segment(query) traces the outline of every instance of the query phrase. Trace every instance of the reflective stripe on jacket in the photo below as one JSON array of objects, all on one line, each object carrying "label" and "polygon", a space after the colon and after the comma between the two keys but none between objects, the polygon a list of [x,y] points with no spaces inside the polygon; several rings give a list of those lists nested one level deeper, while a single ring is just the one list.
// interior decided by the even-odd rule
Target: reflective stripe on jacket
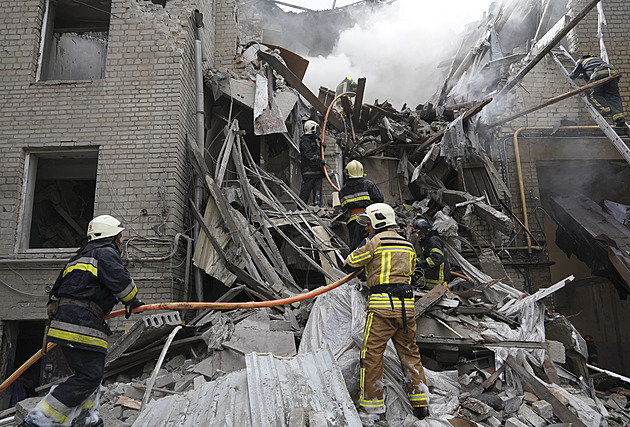
[{"label": "reflective stripe on jacket", "polygon": [[382,203],[384,200],[384,196],[375,184],[371,181],[362,177],[357,178],[349,178],[342,187],[339,193],[342,208],[344,211],[344,220],[348,223],[356,219],[359,213],[354,214],[353,210],[360,208],[364,208],[374,203]]},{"label": "reflective stripe on jacket", "polygon": [[[111,244],[112,239],[99,239],[82,247],[66,265],[58,277],[50,293],[51,300],[67,298],[73,300],[90,301],[101,308],[103,315],[109,314],[118,301],[127,303],[137,295],[137,287],[122,262],[119,252]],[[63,304],[52,315],[48,335],[49,341],[68,346],[106,353],[108,328],[103,319],[85,305]]]},{"label": "reflective stripe on jacket", "polygon": [[429,235],[422,242],[418,242],[420,246],[417,248],[418,256],[417,263],[424,271],[424,283],[430,288],[444,283],[450,281],[450,265],[447,257],[444,252],[442,240],[435,231],[430,231]]},{"label": "reflective stripe on jacket", "polygon": [[[392,229],[388,229],[367,238],[366,243],[353,251],[344,263],[352,267],[365,267],[368,287],[391,284],[409,284],[415,268],[416,254],[412,244]],[[399,298],[391,298],[386,292],[370,295],[368,305],[368,311],[377,311],[385,317],[399,317],[402,312],[402,305]],[[413,315],[413,298],[405,298],[405,308],[408,314]]]}]

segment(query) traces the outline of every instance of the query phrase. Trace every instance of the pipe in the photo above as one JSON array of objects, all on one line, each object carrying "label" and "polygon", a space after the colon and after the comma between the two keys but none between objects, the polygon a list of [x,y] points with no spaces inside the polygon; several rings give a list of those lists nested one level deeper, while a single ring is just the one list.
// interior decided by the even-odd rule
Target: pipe
[{"label": "pipe", "polygon": [[[529,231],[529,223],[526,204],[525,195],[520,157],[520,151],[518,141],[518,137],[520,133],[526,130],[554,130],[554,127],[521,127],[514,132],[513,143],[515,153],[515,157],[520,196],[523,209],[523,215],[525,228]],[[563,126],[565,127],[560,127],[556,130],[595,130],[593,129],[601,130],[599,126]],[[532,245],[530,235],[526,234],[527,250],[530,255],[532,252]]]},{"label": "pipe", "polygon": [[[195,71],[196,95],[196,139],[201,153],[205,152],[204,96],[202,70],[202,49],[200,40],[195,40],[194,49]],[[195,268],[195,283],[196,297],[198,301],[203,301],[203,277],[201,269]],[[202,191],[202,183],[201,179],[198,175],[195,179],[195,183],[194,204],[199,208],[202,201],[203,192]],[[200,225],[198,221],[195,221],[194,232],[194,239],[197,240],[200,232]]]},{"label": "pipe", "polygon": [[204,29],[203,17],[203,13],[199,12],[197,8],[193,12],[193,19],[196,29],[196,37],[201,43],[202,62],[207,62],[208,60],[205,50],[205,45],[203,27]]},{"label": "pipe", "polygon": [[[342,96],[349,95],[355,95],[355,92],[343,92],[335,97],[331,102],[329,106],[325,115],[324,120],[322,127],[322,133],[321,140],[323,144],[326,125],[330,111],[335,102]],[[335,191],[340,191],[340,188],[339,188],[333,184],[329,176],[326,166],[324,165],[323,169],[325,173],[326,178],[329,183]],[[322,144],[321,149],[321,158],[324,159],[324,148]]]},{"label": "pipe", "polygon": [[[362,270],[358,270],[345,276],[337,281],[309,292],[278,300],[264,301],[255,301],[235,303],[225,302],[181,302],[149,304],[138,307],[132,310],[133,313],[156,310],[193,309],[234,309],[243,308],[248,309],[255,308],[270,307],[289,304],[311,298],[327,292],[348,282],[359,275]],[[0,393],[6,390],[16,379],[42,356],[42,349],[40,349],[0,385]],[[122,309],[111,312],[103,318],[107,319],[121,316],[125,314],[125,309]],[[54,343],[48,343],[46,350],[48,353],[56,344]]]},{"label": "pipe", "polygon": [[143,411],[147,404],[158,374],[167,352],[176,334],[182,329],[182,325],[179,325],[171,331],[163,348],[150,378],[149,378],[145,392],[140,407],[139,412]]}]

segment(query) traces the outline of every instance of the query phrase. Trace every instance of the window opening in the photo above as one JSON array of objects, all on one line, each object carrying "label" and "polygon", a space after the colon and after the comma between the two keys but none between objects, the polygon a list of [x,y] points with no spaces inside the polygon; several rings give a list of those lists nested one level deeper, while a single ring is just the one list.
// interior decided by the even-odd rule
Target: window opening
[{"label": "window opening", "polygon": [[42,32],[42,46],[40,50],[37,81],[51,80],[82,80],[105,79],[105,73],[111,4],[111,0],[46,0],[46,7]]},{"label": "window opening", "polygon": [[24,234],[22,247],[29,249],[81,247],[86,241],[86,231],[89,221],[93,219],[98,151],[66,151],[64,152],[32,153],[29,155],[24,224],[28,224]]}]

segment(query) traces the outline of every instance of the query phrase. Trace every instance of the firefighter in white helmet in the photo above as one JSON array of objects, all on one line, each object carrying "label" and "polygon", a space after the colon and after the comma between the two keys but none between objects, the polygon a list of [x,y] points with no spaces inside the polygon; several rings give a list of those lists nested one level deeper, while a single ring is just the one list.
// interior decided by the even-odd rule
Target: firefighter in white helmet
[{"label": "firefighter in white helmet", "polygon": [[131,310],[144,304],[137,296],[138,291],[133,280],[123,264],[120,254],[123,226],[117,219],[109,215],[102,215],[94,218],[89,224],[87,232],[88,243],[77,251],[60,273],[50,292],[48,306],[49,324],[47,332],[47,341],[56,343],[60,348],[69,366],[75,373],[62,383],[53,387],[50,391],[26,417],[20,426],[37,426],[41,427],[74,425],[89,426],[103,426],[103,421],[99,417],[97,410],[100,386],[103,376],[108,344],[107,336],[112,333],[103,319],[119,301],[125,305],[127,319],[131,314]]},{"label": "firefighter in white helmet", "polygon": [[359,215],[357,221],[365,226],[370,235],[363,244],[352,252],[345,261],[346,265],[356,268],[365,268],[370,296],[369,295],[363,342],[360,354],[360,377],[359,415],[366,425],[379,420],[381,414],[385,413],[383,378],[383,355],[388,341],[392,339],[401,362],[411,404],[415,416],[421,419],[428,415],[428,388],[416,341],[416,323],[414,313],[414,301],[411,282],[416,260],[416,255],[413,245],[394,230],[396,223],[394,210],[386,203],[376,203],[366,207],[365,212]]},{"label": "firefighter in white helmet", "polygon": [[358,160],[352,160],[346,165],[345,170],[346,179],[339,193],[340,200],[344,215],[343,218],[345,220],[349,235],[349,249],[352,251],[357,248],[362,241],[368,236],[364,226],[359,225],[356,220],[359,215],[364,211],[367,206],[374,203],[382,203],[384,200],[384,196],[375,184],[365,177],[363,166]]},{"label": "firefighter in white helmet", "polygon": [[321,154],[322,145],[317,135],[318,124],[314,120],[309,120],[304,123],[304,133],[300,140],[300,156],[302,180],[299,197],[308,205],[311,193],[313,196],[313,205],[321,205],[322,187],[322,180],[325,175],[323,169],[324,161]]}]

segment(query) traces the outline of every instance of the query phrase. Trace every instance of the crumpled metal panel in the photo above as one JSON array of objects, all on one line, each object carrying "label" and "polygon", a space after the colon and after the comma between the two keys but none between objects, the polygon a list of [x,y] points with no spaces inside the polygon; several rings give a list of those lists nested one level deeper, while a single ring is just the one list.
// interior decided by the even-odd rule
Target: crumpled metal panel
[{"label": "crumpled metal panel", "polygon": [[133,424],[134,427],[175,426],[184,427],[190,427],[209,426],[252,427],[247,386],[247,374],[245,370],[240,370],[224,376],[184,395],[167,397],[150,403]]},{"label": "crumpled metal panel", "polygon": [[249,353],[246,357],[247,368],[221,377],[183,395],[171,396],[151,402],[132,425],[136,427],[173,426],[189,427],[210,426],[258,427],[288,426],[291,412],[296,409],[303,409],[305,414],[317,413],[318,417],[324,415],[330,425],[360,427],[361,423],[340,371],[329,349],[327,348],[289,358],[266,354]]},{"label": "crumpled metal panel", "polygon": [[621,299],[625,300],[630,292],[630,230],[617,221],[614,217],[603,210],[599,205],[589,198],[583,195],[567,197],[554,197],[550,200],[552,208],[551,215],[558,226],[556,233],[556,244],[568,256],[574,254],[590,268],[593,275],[607,278],[613,283]]},{"label": "crumpled metal panel", "polygon": [[310,412],[324,412],[329,425],[342,426],[362,426],[355,407],[348,393],[343,377],[329,349],[326,348],[292,358],[283,358],[269,354],[247,354],[246,358],[249,395],[252,415],[251,424],[257,426],[285,426],[289,424],[289,417],[292,410],[298,408],[304,408],[306,415]]}]

